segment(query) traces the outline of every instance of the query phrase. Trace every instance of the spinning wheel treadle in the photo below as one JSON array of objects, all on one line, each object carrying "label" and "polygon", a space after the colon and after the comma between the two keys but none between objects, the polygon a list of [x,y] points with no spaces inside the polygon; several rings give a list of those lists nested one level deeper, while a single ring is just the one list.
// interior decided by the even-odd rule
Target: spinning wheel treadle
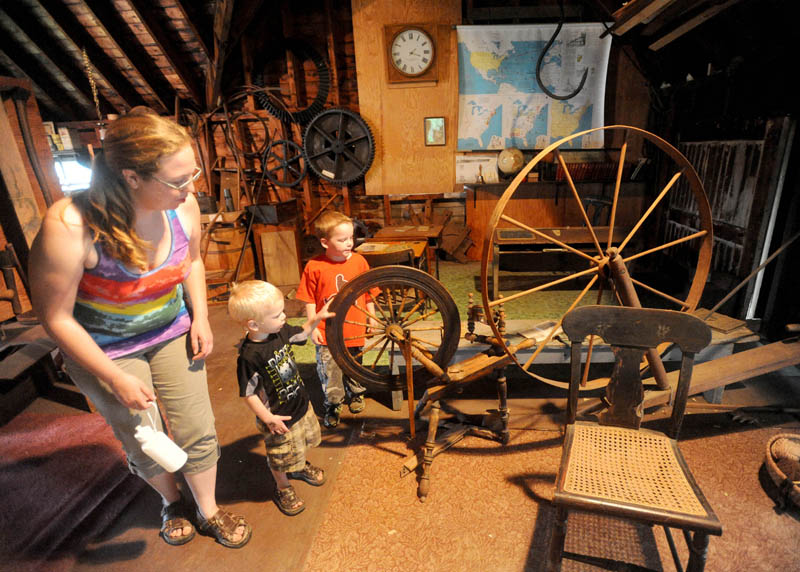
[{"label": "spinning wheel treadle", "polygon": [[[432,362],[435,367],[445,369],[456,351],[461,331],[459,314],[454,301],[443,285],[424,271],[404,266],[384,266],[366,272],[345,285],[332,302],[329,310],[337,315],[326,322],[327,343],[333,357],[345,374],[369,388],[377,390],[401,389],[406,384],[390,371],[403,362],[400,341],[409,340],[416,358]],[[376,325],[373,337],[367,337],[362,353],[354,357],[347,351],[343,328],[346,323],[367,326],[371,318]],[[424,384],[435,376],[427,368],[421,365],[414,367],[414,382]],[[362,304],[364,299],[374,304],[375,312],[371,315]]]},{"label": "spinning wheel treadle", "polygon": [[[489,315],[498,304],[503,304],[509,319],[515,319],[513,302],[518,299],[577,283],[579,279],[589,282],[573,287],[580,292],[565,303],[560,317],[552,316],[555,326],[550,329],[549,334],[523,363],[506,346],[505,351],[516,364],[531,377],[566,390],[568,382],[545,377],[540,370],[534,370],[536,359],[557,333],[565,315],[575,307],[586,304],[617,304],[636,307],[642,306],[639,296],[647,295],[652,301],[669,309],[692,311],[698,304],[709,272],[712,250],[712,220],[710,207],[701,182],[694,168],[678,150],[656,135],[634,127],[620,125],[591,129],[564,138],[543,149],[516,176],[496,204],[483,245],[481,268],[482,297],[485,315]],[[564,255],[584,264],[586,268],[526,290],[500,297],[489,289],[490,267],[497,227],[520,229],[541,238],[552,248],[560,249]],[[592,251],[587,253],[510,215],[508,204],[529,172],[553,153],[563,173],[567,189],[567,206],[579,215],[583,227],[591,234]],[[608,225],[602,234],[590,220],[584,205],[591,197],[581,195],[568,166],[559,150],[570,146],[572,140],[597,131],[608,133],[621,132],[623,141],[619,154]],[[626,231],[622,240],[614,240],[621,227],[616,215],[622,216],[620,189],[626,164],[625,160],[628,148],[637,149],[637,145],[644,149],[660,152],[668,176],[653,201]],[[695,261],[695,272],[686,295],[669,294],[641,277],[634,277],[633,261],[646,262],[648,257],[678,246],[690,252]],[[657,217],[652,215],[658,206],[668,204],[667,196],[679,197],[683,215],[697,230],[660,244],[647,244],[644,251],[636,252],[640,239],[650,239],[658,233],[647,226]],[[608,377],[598,377],[597,367],[591,367],[592,346],[602,342],[594,334],[590,339],[581,389],[595,389],[608,384]],[[663,389],[667,382],[657,350],[653,349],[648,355],[648,361],[659,386]],[[501,337],[497,326],[489,321],[495,336]]]}]

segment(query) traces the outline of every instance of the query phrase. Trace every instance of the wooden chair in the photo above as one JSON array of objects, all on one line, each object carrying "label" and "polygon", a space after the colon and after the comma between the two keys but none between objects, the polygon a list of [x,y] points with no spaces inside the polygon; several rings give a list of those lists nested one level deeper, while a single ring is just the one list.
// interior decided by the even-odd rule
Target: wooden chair
[{"label": "wooden chair", "polygon": [[[722,527],[694,479],[677,445],[677,439],[685,409],[695,354],[709,343],[711,336],[709,327],[697,317],[675,311],[603,306],[585,306],[571,312],[563,319],[563,328],[571,342],[571,375],[563,450],[554,496],[556,519],[548,557],[548,570],[559,570],[563,555],[609,567],[609,559],[564,553],[568,510],[589,512],[663,526],[677,569],[682,570],[669,527],[682,529],[689,549],[688,572],[704,569],[709,535],[721,535]],[[644,351],[665,342],[678,344],[682,352],[681,371],[674,391],[671,417],[667,434],[641,428],[643,391],[640,373],[640,365]],[[591,334],[599,337],[612,346],[616,358],[606,394],[610,407],[599,415],[599,423],[576,421],[578,389],[581,379],[581,343]]]},{"label": "wooden chair", "polygon": [[393,265],[402,265],[414,267],[414,251],[410,248],[406,249],[384,252],[365,252],[361,253],[365,258],[369,264],[370,268],[375,268],[380,266]]}]

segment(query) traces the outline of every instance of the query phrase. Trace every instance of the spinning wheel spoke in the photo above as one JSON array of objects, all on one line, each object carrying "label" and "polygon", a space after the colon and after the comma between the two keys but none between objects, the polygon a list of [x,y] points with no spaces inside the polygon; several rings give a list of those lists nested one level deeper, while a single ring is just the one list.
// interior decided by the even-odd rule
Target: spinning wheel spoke
[{"label": "spinning wheel spoke", "polygon": [[706,236],[709,233],[705,229],[697,232],[650,249],[644,251],[624,258],[624,262],[627,263],[634,260],[653,253],[664,250],[673,246],[699,238]]},{"label": "spinning wheel spoke", "polygon": [[[553,326],[546,339],[536,346],[537,348],[525,363],[523,369],[527,371],[535,359],[544,348],[553,338],[561,326],[564,316],[562,315],[554,327]],[[595,275],[569,307],[568,310],[563,314],[565,315],[570,311],[576,307],[589,291],[598,278]]]},{"label": "spinning wheel spoke", "polygon": [[[562,347],[553,341],[564,315],[585,302],[589,289],[597,287],[597,304],[676,306],[687,312],[697,307],[709,271],[713,244],[711,211],[697,172],[683,155],[666,141],[641,129],[625,126],[610,126],[588,130],[568,136],[543,148],[514,178],[497,202],[484,237],[481,262],[481,293],[485,315],[490,315],[502,303],[509,321],[523,316],[513,316],[514,309],[525,307],[525,318],[531,319],[531,305],[535,318],[556,324],[523,363],[506,347],[510,359],[532,377],[558,387],[567,388],[569,375],[554,368],[540,368],[535,361],[554,363]],[[498,228],[514,227],[521,243],[558,247],[561,253],[550,257],[536,257],[541,261],[557,260],[559,273],[571,266],[569,272],[501,293],[497,274]],[[607,228],[592,224],[578,188],[581,182],[563,150],[576,147],[577,138],[594,137],[619,144],[619,153],[614,159],[613,191],[603,185],[598,202],[603,210],[594,213],[594,218],[607,211]],[[549,157],[554,157],[572,199],[565,202],[562,235],[549,228],[534,228],[541,222],[552,225],[550,213],[527,207],[525,198],[547,199],[554,185],[527,185],[524,198],[514,194],[531,171]],[[647,276],[657,275],[654,267],[664,255],[680,256],[682,263],[696,261],[696,266],[687,293],[677,293],[653,283]],[[607,377],[596,377],[606,366],[607,354],[603,340],[594,335],[590,340],[582,375],[583,389],[595,389],[608,383]],[[653,215],[679,208],[690,230],[657,224]],[[641,158],[648,158],[648,164],[658,166],[658,172],[645,172],[641,183],[629,184],[628,168]],[[654,200],[646,199],[645,185],[656,178]],[[503,337],[496,322],[490,320],[488,324],[496,338]],[[562,379],[552,379],[543,375],[544,371],[555,372]],[[538,271],[525,278],[538,279],[545,273]],[[536,303],[522,304],[524,298],[531,296]],[[584,232],[572,231],[577,220]],[[658,233],[670,237],[659,244]],[[579,248],[582,243],[589,249],[588,253]],[[510,234],[500,244],[509,244]],[[489,283],[490,275],[494,281],[492,289]],[[656,355],[648,359],[658,362]]]},{"label": "spinning wheel spoke", "polygon": [[420,321],[428,318],[439,313],[438,307],[435,309],[430,311],[426,313],[421,315],[412,321],[410,322],[403,322],[403,324],[406,328],[411,325],[412,325]]},{"label": "spinning wheel spoke", "polygon": [[369,318],[370,318],[380,323],[383,321],[381,320],[369,312],[365,309],[361,307],[357,304],[353,304],[353,306],[351,306],[355,308],[361,312]]},{"label": "spinning wheel spoke", "polygon": [[385,337],[381,337],[376,340],[371,343],[372,344],[366,345],[364,346],[361,352],[354,356],[353,355],[354,359],[357,359],[363,356],[364,354],[372,349],[380,343],[384,338]]},{"label": "spinning wheel spoke", "polygon": [[597,268],[591,268],[553,281],[515,294],[509,295],[489,303],[489,308],[502,303],[507,303],[514,300],[528,295],[571,280],[597,272]]},{"label": "spinning wheel spoke", "polygon": [[607,248],[611,248],[612,244],[619,196],[624,168],[628,142],[628,133],[626,130],[620,152],[620,156],[617,171],[611,208],[609,216],[609,228],[608,233]]},{"label": "spinning wheel spoke", "polygon": [[358,322],[350,320],[344,320],[344,322],[343,323],[352,325],[361,326],[366,328],[370,327],[369,324],[365,323]]},{"label": "spinning wheel spoke", "polygon": [[677,305],[678,305],[681,310],[688,308],[688,306],[685,302],[657,289],[646,284],[636,279],[632,278],[631,277],[631,281],[636,285]]},{"label": "spinning wheel spoke", "polygon": [[443,328],[442,326],[434,326],[434,327],[412,328],[406,328],[406,330],[411,332],[428,331],[437,331],[441,332]]},{"label": "spinning wheel spoke", "polygon": [[381,348],[378,354],[375,358],[373,362],[370,366],[370,370],[371,369],[374,371],[376,365],[380,359],[383,355],[387,346],[391,340],[389,338],[385,338],[384,343]]},{"label": "spinning wheel spoke", "polygon": [[633,237],[645,221],[664,197],[677,181],[682,174],[682,172],[680,171],[675,173],[668,183],[662,190],[647,210],[642,216],[619,246],[617,250],[621,253],[624,248]]},{"label": "spinning wheel spoke", "polygon": [[589,231],[595,246],[599,255],[603,256],[603,250],[600,245],[594,230],[591,224],[571,175],[561,153],[557,151],[555,153],[558,161],[563,170],[569,186],[582,216],[585,224]]},{"label": "spinning wheel spoke", "polygon": [[594,264],[597,264],[597,260],[585,253],[547,234],[543,233],[512,218],[504,215],[500,219],[515,225],[515,226],[532,233],[560,247],[586,259],[590,261]]}]

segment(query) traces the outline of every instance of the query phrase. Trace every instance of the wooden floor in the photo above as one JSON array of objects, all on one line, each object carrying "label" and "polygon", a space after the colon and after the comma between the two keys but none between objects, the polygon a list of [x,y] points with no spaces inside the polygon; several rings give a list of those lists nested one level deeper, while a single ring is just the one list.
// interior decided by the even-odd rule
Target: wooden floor
[{"label": "wooden floor", "polygon": [[[465,439],[434,460],[432,493],[424,505],[416,499],[416,475],[399,477],[403,460],[420,441],[409,442],[407,410],[391,411],[388,395],[370,395],[364,412],[355,417],[347,411],[337,431],[323,430],[323,444],[309,456],[327,471],[328,483],[317,489],[298,482],[296,488],[309,507],[295,518],[282,515],[271,501],[272,482],[251,413],[236,394],[235,355],[241,331],[227,319],[224,305],[210,309],[216,349],[207,362],[209,385],[223,455],[219,465],[218,503],[246,516],[254,530],[252,541],[242,550],[230,550],[201,535],[183,547],[167,546],[158,536],[160,501],[148,488],[136,498],[117,521],[78,557],[74,570],[272,570],[539,570],[550,532],[549,498],[560,452],[561,391],[517,376],[510,376],[511,442],[506,447],[473,436]],[[708,570],[800,570],[800,510],[777,514],[759,479],[766,441],[777,432],[800,432],[800,422],[790,414],[754,414],[745,425],[724,414],[688,416],[682,446],[692,469],[725,526],[723,537],[711,539]],[[570,524],[567,547],[579,550],[598,546],[621,558],[657,569],[674,570],[661,534],[605,523],[616,542],[598,539],[602,526],[577,519]],[[795,368],[729,387],[723,402],[743,405],[800,404],[800,376]],[[477,382],[450,403],[471,414],[497,407],[490,382]],[[81,414],[76,410],[39,397],[29,410]],[[317,408],[322,398],[310,363],[300,365]],[[573,563],[564,569],[586,570]]]}]

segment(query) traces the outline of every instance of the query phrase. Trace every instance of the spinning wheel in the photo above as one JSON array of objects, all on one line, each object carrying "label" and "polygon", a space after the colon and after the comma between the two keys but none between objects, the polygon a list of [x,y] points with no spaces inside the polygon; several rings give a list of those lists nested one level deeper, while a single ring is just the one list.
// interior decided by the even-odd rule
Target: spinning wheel
[{"label": "spinning wheel", "polygon": [[[329,309],[337,315],[326,322],[327,342],[332,354],[345,374],[371,388],[380,390],[399,389],[404,386],[391,371],[397,359],[403,361],[398,355],[401,342],[410,341],[412,353],[417,360],[431,367],[414,367],[414,383],[425,383],[435,376],[430,370],[446,368],[457,348],[460,335],[460,318],[454,301],[442,284],[423,271],[405,266],[383,266],[361,275],[345,285],[336,296]],[[368,337],[361,353],[354,356],[347,351],[343,328],[346,323],[367,327],[371,319],[374,324],[372,337]],[[374,313],[369,313],[364,305],[364,300],[374,303]]]},{"label": "spinning wheel", "polygon": [[[564,301],[563,311],[536,350],[523,362],[506,347],[505,351],[528,375],[546,383],[564,388],[568,387],[567,382],[549,378],[534,368],[538,357],[557,332],[564,315],[577,306],[584,304],[616,303],[629,306],[640,306],[639,292],[671,309],[690,311],[698,304],[709,270],[712,251],[712,221],[710,209],[702,184],[694,168],[680,152],[662,139],[644,130],[626,126],[608,126],[582,132],[562,139],[545,148],[520,171],[496,204],[490,222],[490,230],[484,242],[481,271],[483,306],[486,315],[490,315],[497,304],[503,303],[509,318],[514,319],[509,303],[528,296],[543,297],[541,293],[588,280],[586,284],[577,286],[578,293]],[[591,236],[592,248],[588,253],[507,214],[508,203],[530,171],[552,153],[556,156],[569,190],[568,202],[573,202]],[[489,264],[494,246],[495,232],[502,225],[532,233],[554,248],[561,249],[565,256],[575,257],[585,268],[502,298],[488,288]],[[560,150],[569,146],[571,140],[596,131],[622,131],[624,140],[620,152],[607,229],[601,234],[591,222],[584,206],[587,197],[582,197]],[[657,196],[620,240],[615,240],[615,225],[620,205],[620,192],[627,149],[636,144],[650,144],[660,151],[668,166],[669,179],[660,190]],[[673,295],[644,280],[631,276],[631,263],[678,245],[691,248],[696,261],[694,276],[686,295]],[[697,218],[700,231],[636,252],[636,239],[655,235],[648,228],[652,213],[668,194],[681,192],[686,202],[686,212]],[[591,367],[592,348],[600,342],[592,335],[584,368],[582,389],[593,389],[607,385],[608,378],[595,376],[599,367]],[[658,353],[654,350],[647,357],[659,387],[666,383]],[[495,336],[501,337],[496,324],[489,322]]]}]

